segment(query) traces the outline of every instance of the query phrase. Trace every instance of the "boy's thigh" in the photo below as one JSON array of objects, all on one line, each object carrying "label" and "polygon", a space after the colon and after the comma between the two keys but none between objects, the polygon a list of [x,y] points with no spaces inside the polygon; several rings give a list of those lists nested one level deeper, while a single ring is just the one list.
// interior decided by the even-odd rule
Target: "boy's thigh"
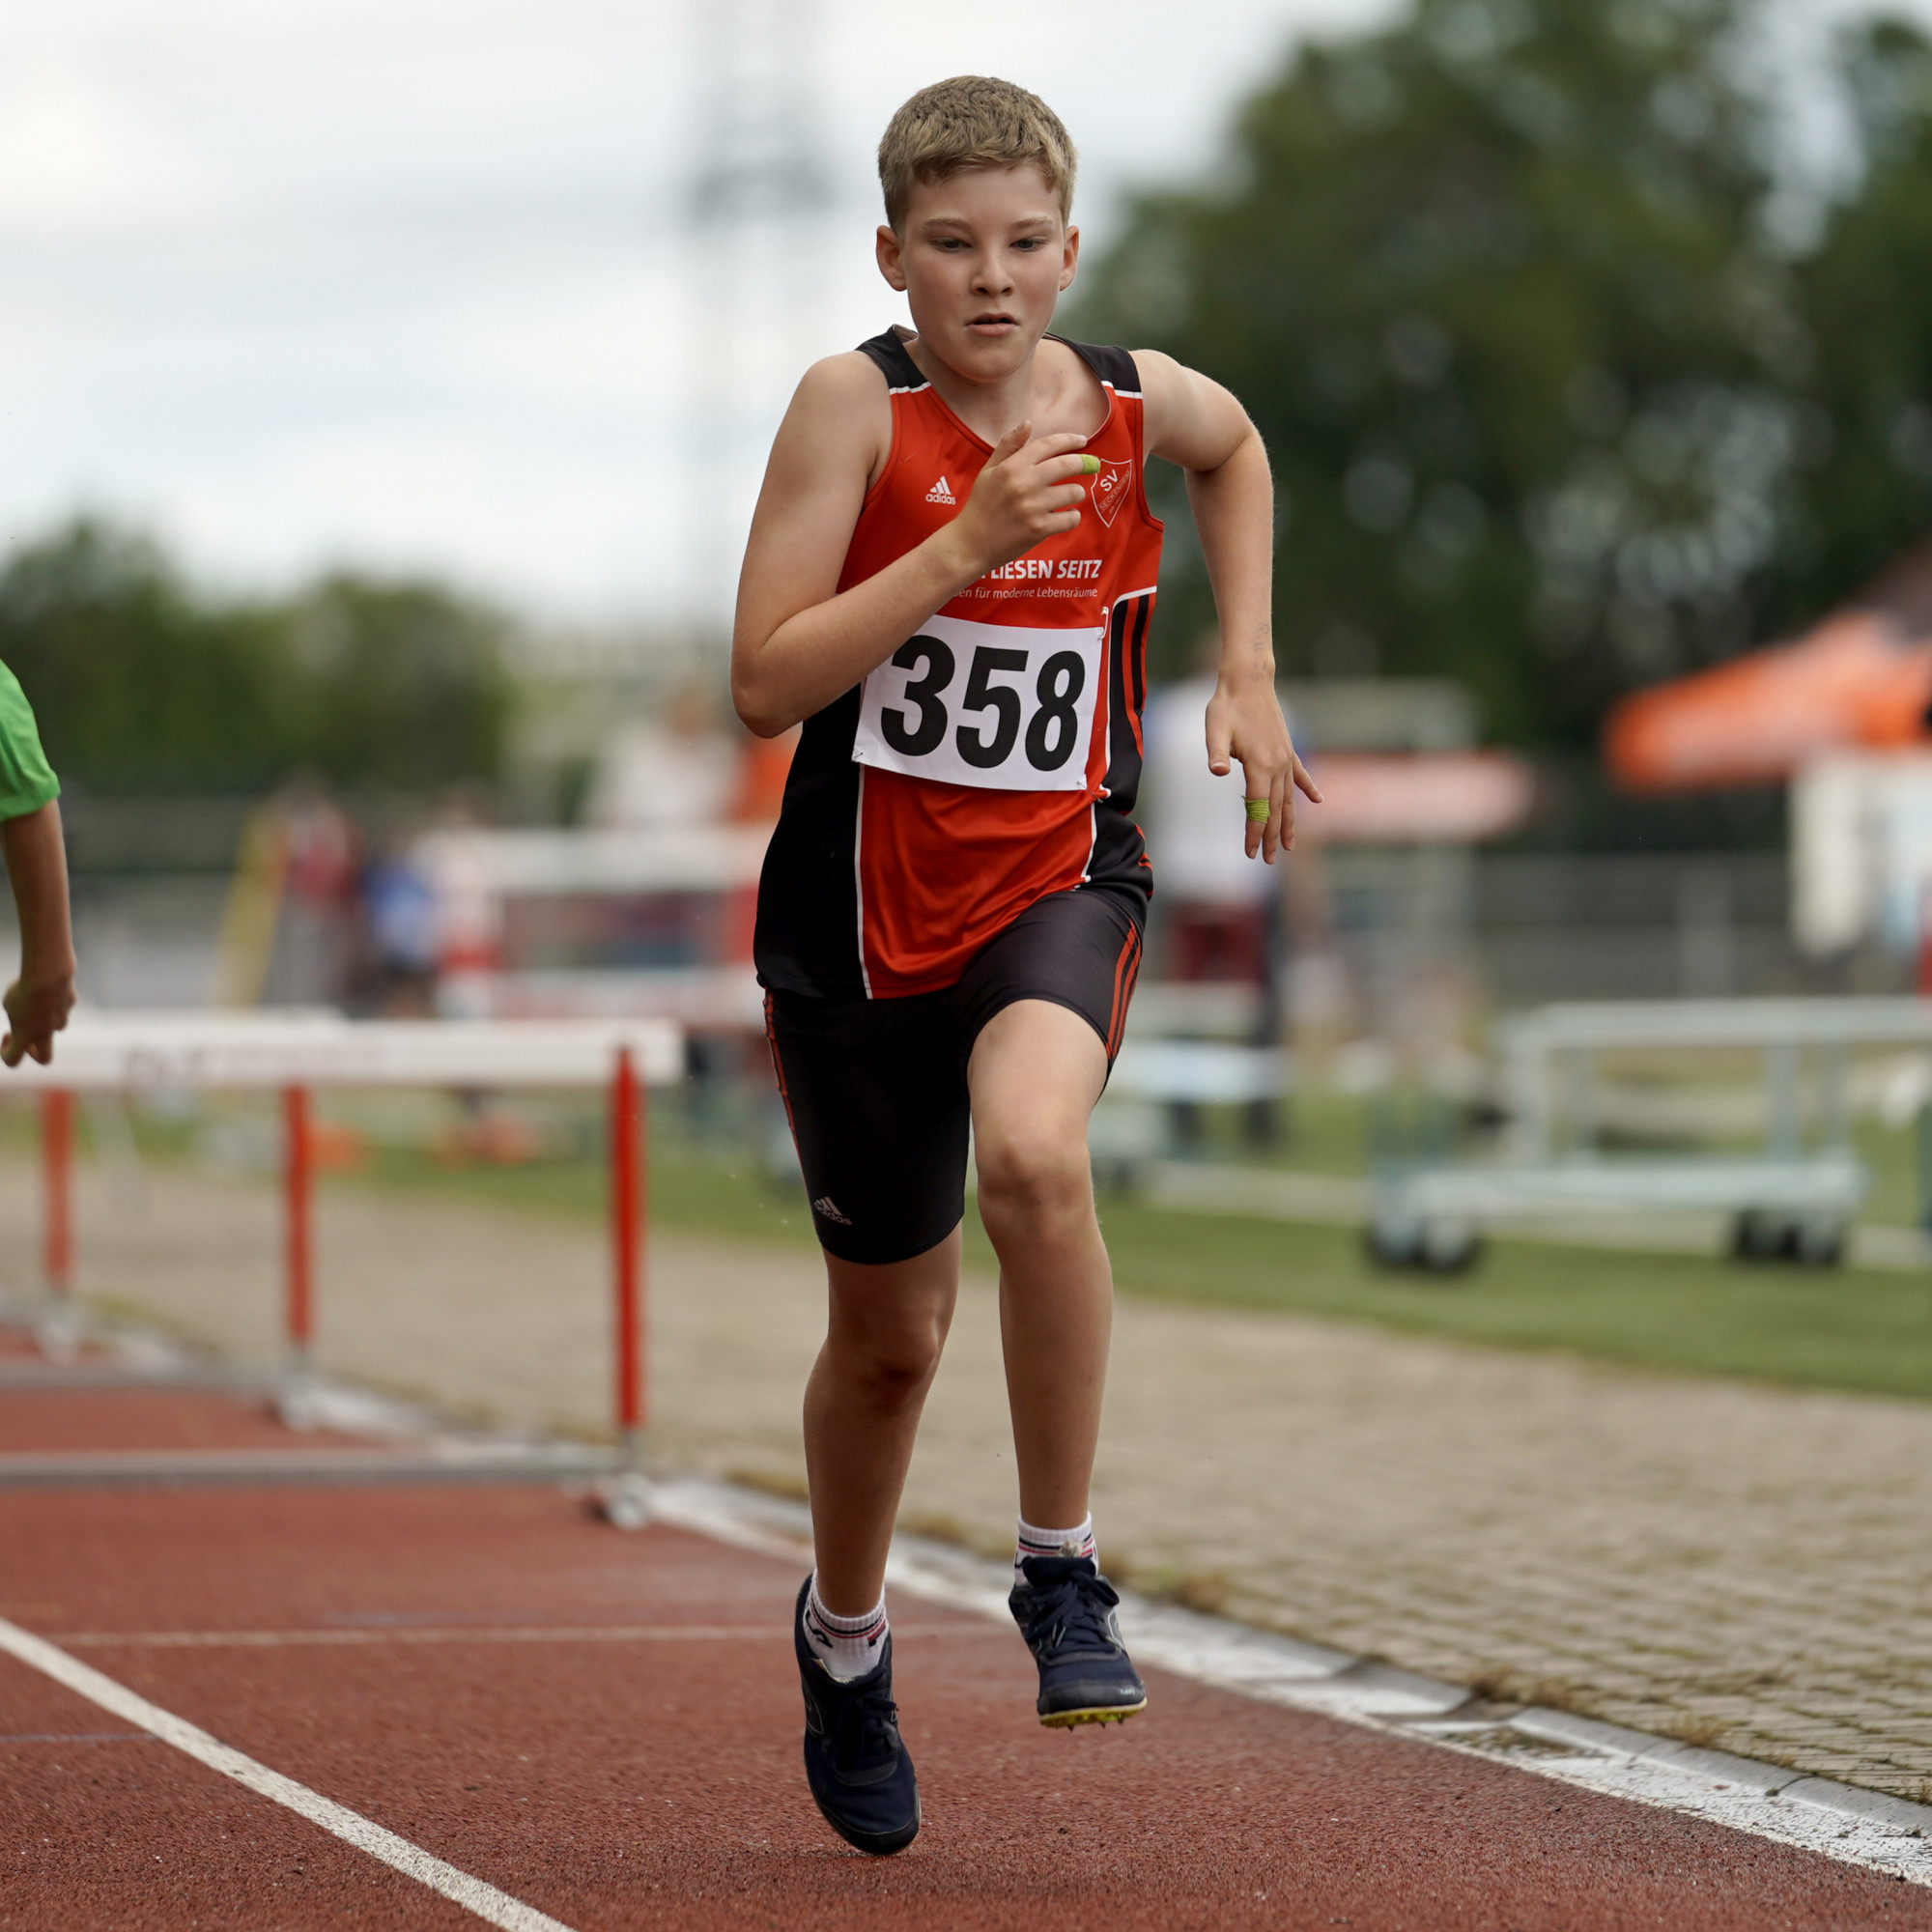
[{"label": "boy's thigh", "polygon": [[877,1001],[822,1000],[775,992],[768,998],[768,1037],[808,1190],[816,1236],[828,1253],[843,1261],[873,1265],[907,1261],[942,1241],[963,1219],[970,1107],[952,1015],[942,996]]},{"label": "boy's thigh", "polygon": [[1020,1002],[1043,1002],[1076,1015],[1098,1040],[1109,1070],[1119,1050],[1140,965],[1146,901],[1137,892],[1084,886],[1039,899],[977,954],[949,997],[956,1015],[961,1067],[967,1066],[989,1024]]},{"label": "boy's thigh", "polygon": [[1089,1117],[1106,1082],[1108,1067],[1102,1040],[1080,1016],[1059,1004],[1027,998],[1004,1007],[981,1030],[972,1055],[969,1083],[982,1208],[986,1208],[988,1188],[1008,1193],[1071,1185],[1084,1194],[1089,1184],[1087,1135]]}]

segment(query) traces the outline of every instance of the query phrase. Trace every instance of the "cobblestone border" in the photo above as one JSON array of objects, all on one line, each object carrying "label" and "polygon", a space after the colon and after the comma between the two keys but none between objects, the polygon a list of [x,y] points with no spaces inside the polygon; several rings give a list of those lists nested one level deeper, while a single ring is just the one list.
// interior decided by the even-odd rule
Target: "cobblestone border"
[{"label": "cobblestone border", "polygon": [[[1395,1666],[1122,1592],[1122,1611],[1136,1659],[1248,1696],[1395,1733],[1611,1796],[1697,1817],[1932,1888],[1932,1806],[1552,1709],[1503,1704]],[[810,1563],[810,1518],[805,1506],[709,1479],[668,1479],[652,1484],[652,1517],[741,1547]],[[923,1538],[895,1537],[888,1568],[888,1586],[1007,1622],[1008,1567]]]}]

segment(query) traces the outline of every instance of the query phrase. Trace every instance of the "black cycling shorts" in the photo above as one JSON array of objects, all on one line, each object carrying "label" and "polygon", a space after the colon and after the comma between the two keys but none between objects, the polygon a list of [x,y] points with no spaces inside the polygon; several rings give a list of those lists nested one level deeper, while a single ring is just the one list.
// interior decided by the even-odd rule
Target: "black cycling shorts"
[{"label": "black cycling shorts", "polygon": [[821,1245],[831,1254],[858,1264],[889,1264],[920,1255],[945,1238],[963,1218],[970,1111],[966,1067],[980,1032],[1000,1010],[1019,1000],[1041,999],[1084,1017],[1104,1043],[1110,1068],[1119,1047],[1140,961],[1146,898],[1139,891],[1087,885],[1039,899],[976,955],[954,986],[936,993],[879,1000],[826,999],[775,990],[766,993],[767,1034]]}]

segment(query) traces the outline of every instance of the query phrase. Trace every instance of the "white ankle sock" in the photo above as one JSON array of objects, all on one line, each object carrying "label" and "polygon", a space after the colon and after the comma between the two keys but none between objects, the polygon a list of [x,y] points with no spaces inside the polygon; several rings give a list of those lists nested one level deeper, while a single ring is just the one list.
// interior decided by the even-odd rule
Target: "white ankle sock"
[{"label": "white ankle sock", "polygon": [[1016,1586],[1026,1585],[1027,1579],[1020,1566],[1027,1557],[1065,1556],[1094,1558],[1098,1563],[1091,1514],[1080,1523],[1068,1529],[1042,1528],[1030,1524],[1023,1519],[1018,1520],[1016,1547],[1013,1568],[1013,1581]]},{"label": "white ankle sock", "polygon": [[846,1682],[868,1674],[878,1663],[889,1626],[884,1599],[871,1612],[856,1617],[841,1617],[827,1611],[819,1597],[814,1574],[803,1619],[808,1646],[836,1681]]}]

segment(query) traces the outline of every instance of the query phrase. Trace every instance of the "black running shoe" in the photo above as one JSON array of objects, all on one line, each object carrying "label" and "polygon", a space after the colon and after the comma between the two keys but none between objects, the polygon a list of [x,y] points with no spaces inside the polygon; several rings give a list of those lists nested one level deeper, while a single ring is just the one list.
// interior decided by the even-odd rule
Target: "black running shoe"
[{"label": "black running shoe", "polygon": [[912,1842],[921,1826],[921,1809],[913,1763],[898,1734],[896,1707],[892,1694],[892,1638],[888,1631],[877,1665],[864,1677],[844,1682],[835,1680],[809,1647],[803,1629],[810,1581],[801,1588],[795,1611],[795,1646],[806,1708],[804,1761],[809,1786],[822,1815],[842,1837],[863,1852],[882,1856],[899,1852]]},{"label": "black running shoe", "polygon": [[1146,1691],[1121,1640],[1117,1618],[1118,1594],[1099,1573],[1093,1557],[1026,1557],[1021,1567],[1028,1583],[1011,1588],[1009,1606],[1037,1662],[1040,1681],[1037,1708],[1042,1725],[1059,1727],[1123,1720],[1146,1707]]}]

